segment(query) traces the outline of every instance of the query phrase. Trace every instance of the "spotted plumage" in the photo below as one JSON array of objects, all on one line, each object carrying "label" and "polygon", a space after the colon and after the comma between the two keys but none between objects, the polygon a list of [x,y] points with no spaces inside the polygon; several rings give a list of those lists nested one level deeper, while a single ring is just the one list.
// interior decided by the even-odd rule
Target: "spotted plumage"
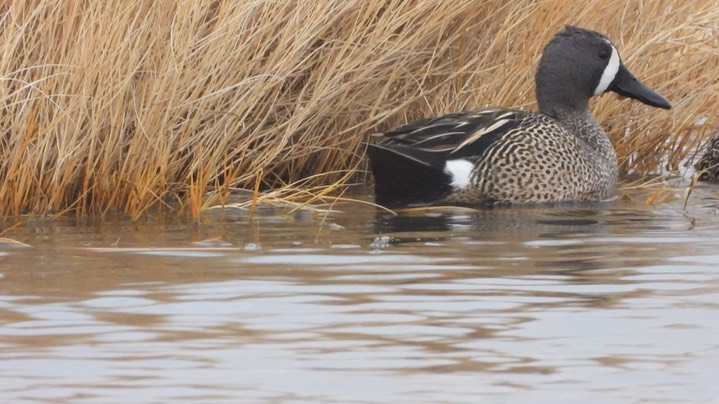
[{"label": "spotted plumage", "polygon": [[615,152],[609,139],[588,110],[588,101],[592,96],[613,91],[661,108],[670,108],[668,101],[639,82],[625,69],[613,44],[599,33],[574,27],[568,27],[555,36],[545,49],[537,71],[536,84],[539,112],[505,109],[487,109],[451,114],[420,120],[382,134],[379,141],[370,145],[368,151],[375,180],[376,202],[391,207],[435,204],[484,205],[599,200],[612,197],[617,179],[617,164]]},{"label": "spotted plumage", "polygon": [[709,143],[705,152],[698,162],[694,166],[699,174],[698,178],[700,181],[719,182],[719,134]]}]

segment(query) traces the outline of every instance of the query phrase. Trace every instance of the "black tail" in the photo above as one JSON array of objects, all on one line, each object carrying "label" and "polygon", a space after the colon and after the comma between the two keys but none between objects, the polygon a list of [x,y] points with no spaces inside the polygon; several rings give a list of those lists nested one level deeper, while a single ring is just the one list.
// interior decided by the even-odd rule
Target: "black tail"
[{"label": "black tail", "polygon": [[444,170],[445,162],[433,154],[420,151],[396,145],[389,146],[377,145],[369,145],[368,152],[372,172],[375,179],[375,187],[376,203],[389,207],[416,206],[428,205],[442,199],[450,194],[453,188],[450,184],[451,178]]}]

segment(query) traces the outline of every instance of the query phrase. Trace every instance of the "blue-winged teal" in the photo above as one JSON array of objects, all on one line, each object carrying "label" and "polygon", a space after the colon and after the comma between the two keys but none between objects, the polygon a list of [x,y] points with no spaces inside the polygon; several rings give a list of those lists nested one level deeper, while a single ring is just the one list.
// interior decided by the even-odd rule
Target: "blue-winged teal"
[{"label": "blue-winged teal", "polygon": [[603,34],[567,25],[546,45],[537,70],[535,81],[539,112],[505,109],[486,109],[452,114],[416,121],[383,134],[378,144],[371,144],[368,149],[377,203],[392,207],[444,204],[469,206],[570,201],[592,201],[610,198],[614,193],[618,170],[615,151],[608,137],[588,110],[589,98],[611,91],[633,98],[651,106],[670,109],[671,105],[666,99],[641,83],[625,68],[615,46]]},{"label": "blue-winged teal", "polygon": [[699,173],[698,180],[703,181],[715,182],[719,181],[719,134],[707,145],[707,149],[701,158],[694,166]]}]

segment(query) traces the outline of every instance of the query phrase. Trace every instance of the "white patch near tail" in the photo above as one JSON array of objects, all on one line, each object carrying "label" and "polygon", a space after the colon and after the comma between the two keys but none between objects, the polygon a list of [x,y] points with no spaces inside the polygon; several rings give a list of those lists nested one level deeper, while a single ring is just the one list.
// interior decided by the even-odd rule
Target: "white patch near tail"
[{"label": "white patch near tail", "polygon": [[615,47],[610,43],[612,51],[611,56],[604,70],[600,80],[594,92],[594,95],[597,96],[605,92],[609,86],[614,80],[619,69],[620,65],[620,60],[619,55]]},{"label": "white patch near tail", "polygon": [[444,170],[452,179],[450,185],[456,189],[461,189],[470,185],[470,179],[474,166],[470,161],[459,159],[455,160],[447,160]]}]

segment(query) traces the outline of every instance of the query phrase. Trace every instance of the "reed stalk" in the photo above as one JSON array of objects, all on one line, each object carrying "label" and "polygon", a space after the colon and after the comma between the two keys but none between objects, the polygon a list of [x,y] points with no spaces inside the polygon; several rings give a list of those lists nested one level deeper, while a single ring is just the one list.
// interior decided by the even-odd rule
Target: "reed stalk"
[{"label": "reed stalk", "polygon": [[558,0],[416,0],[220,1],[154,0],[9,0],[0,4],[0,212],[4,215],[70,213],[85,215],[120,211],[136,219],[151,209],[177,209],[197,217],[208,201],[222,200],[231,188],[275,190],[303,180],[308,189],[338,189],[365,167],[363,156],[368,135],[420,117],[493,105],[534,109],[533,73],[543,45],[567,22],[604,32],[615,42],[631,71],[674,103],[672,112],[657,110],[610,95],[593,102],[592,110],[614,140],[624,172],[650,173],[666,167],[674,171],[704,141],[716,133],[719,102],[719,5],[716,1]]}]

